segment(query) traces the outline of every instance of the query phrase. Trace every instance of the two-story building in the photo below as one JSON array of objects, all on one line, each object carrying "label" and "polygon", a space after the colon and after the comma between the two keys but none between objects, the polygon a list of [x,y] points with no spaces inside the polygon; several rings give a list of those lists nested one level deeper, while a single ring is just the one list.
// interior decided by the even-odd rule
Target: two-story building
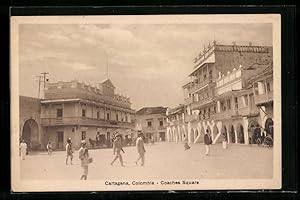
[{"label": "two-story building", "polygon": [[[229,143],[249,143],[249,137],[257,136],[258,128],[264,127],[261,118],[262,113],[260,105],[256,103],[253,85],[262,85],[259,76],[256,82],[260,83],[251,84],[256,81],[251,78],[258,76],[261,72],[267,68],[273,68],[272,61],[273,57],[272,47],[266,46],[253,46],[251,43],[248,45],[220,45],[214,41],[212,46],[208,45],[208,48],[203,50],[195,60],[195,64],[194,68],[190,74],[190,81],[183,86],[186,107],[185,118],[188,141],[196,143],[203,141],[203,135],[207,129],[212,135],[213,143],[220,142],[223,134]],[[172,129],[168,129],[171,135],[175,132]]]},{"label": "two-story building", "polygon": [[55,149],[63,149],[66,143],[67,138],[71,138],[75,147],[78,148],[82,139],[86,139],[88,143],[92,140],[96,141],[96,134],[100,140],[100,143],[105,146],[111,146],[111,140],[114,133],[119,132],[125,136],[131,134],[134,128],[134,124],[133,122],[135,111],[131,107],[131,103],[129,98],[115,93],[115,88],[110,79],[106,79],[96,87],[75,81],[66,82],[48,83],[44,93],[45,97],[41,102],[41,123],[45,137],[44,138],[44,143],[51,141]]},{"label": "two-story building", "polygon": [[136,127],[137,131],[141,131],[143,132],[147,142],[151,140],[154,140],[155,142],[160,141],[165,141],[166,139],[166,129],[167,125],[166,118],[166,112],[167,108],[161,107],[146,107],[137,111],[135,117],[136,115],[136,121],[135,119]]}]

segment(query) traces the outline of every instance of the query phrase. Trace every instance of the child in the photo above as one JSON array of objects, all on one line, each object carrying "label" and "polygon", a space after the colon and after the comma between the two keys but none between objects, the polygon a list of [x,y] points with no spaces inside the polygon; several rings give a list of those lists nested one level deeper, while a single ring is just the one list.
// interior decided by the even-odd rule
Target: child
[{"label": "child", "polygon": [[83,140],[81,142],[81,148],[79,150],[79,158],[81,161],[81,166],[83,169],[83,175],[81,176],[81,180],[85,180],[87,179],[88,171],[89,158],[88,150],[86,146],[86,142],[87,141]]},{"label": "child", "polygon": [[52,155],[52,145],[50,141],[49,141],[47,145],[48,155],[52,156],[50,155]]}]

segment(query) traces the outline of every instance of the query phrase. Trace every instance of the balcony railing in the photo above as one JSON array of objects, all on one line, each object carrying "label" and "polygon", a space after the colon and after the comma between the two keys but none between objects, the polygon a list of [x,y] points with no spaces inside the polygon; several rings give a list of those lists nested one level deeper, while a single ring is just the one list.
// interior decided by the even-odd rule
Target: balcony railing
[{"label": "balcony railing", "polygon": [[44,126],[54,126],[69,125],[73,125],[100,126],[108,126],[127,127],[129,128],[134,127],[134,123],[132,122],[122,122],[111,120],[98,119],[94,118],[84,117],[65,117],[61,118],[42,118],[41,121],[41,125]]},{"label": "balcony railing", "polygon": [[243,107],[238,109],[238,113],[239,115],[244,116],[255,115],[259,113],[259,111],[257,107],[256,106],[251,108],[252,107],[245,106],[247,107]]},{"label": "balcony railing", "polygon": [[274,101],[273,100],[273,91],[270,91],[270,92],[263,94],[255,95],[255,104],[258,105],[264,104],[270,102]]},{"label": "balcony railing", "polygon": [[190,97],[191,98],[186,98],[184,101],[185,105],[188,105],[193,103],[193,99]]},{"label": "balcony railing", "polygon": [[194,114],[190,115],[185,115],[185,122],[189,122],[198,120],[199,118],[199,116]]},{"label": "balcony railing", "polygon": [[206,79],[197,84],[193,84],[189,91],[191,93],[195,92],[196,91],[209,84],[210,83],[210,79],[208,78],[207,78]]},{"label": "balcony railing", "polygon": [[198,101],[196,101],[191,104],[191,108],[194,109],[198,108],[202,106],[212,102],[213,101],[211,97],[209,98],[208,98]]},{"label": "balcony railing", "polygon": [[215,113],[214,118],[218,120],[224,119],[228,119],[234,116],[237,116],[238,114],[238,110],[234,109],[229,109],[231,110],[222,111],[219,113]]}]

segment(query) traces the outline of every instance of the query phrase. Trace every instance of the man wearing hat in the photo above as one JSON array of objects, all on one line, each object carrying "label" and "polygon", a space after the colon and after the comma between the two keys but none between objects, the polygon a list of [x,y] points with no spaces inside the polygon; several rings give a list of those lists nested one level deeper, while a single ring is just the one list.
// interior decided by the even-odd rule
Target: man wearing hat
[{"label": "man wearing hat", "polygon": [[138,162],[141,158],[141,166],[144,166],[145,156],[145,152],[146,152],[144,147],[143,134],[144,133],[140,132],[138,134],[138,139],[137,137],[136,143],[137,151],[139,155],[138,158],[135,163],[136,163],[136,166]]},{"label": "man wearing hat", "polygon": [[79,158],[81,161],[81,166],[83,169],[83,175],[81,176],[81,180],[86,180],[87,178],[88,172],[89,156],[88,150],[86,146],[86,142],[87,141],[83,140],[81,142],[81,148],[79,150]]},{"label": "man wearing hat", "polygon": [[119,158],[121,165],[121,166],[125,166],[123,165],[123,161],[122,156],[120,152],[122,149],[122,135],[117,132],[115,136],[115,138],[113,142],[113,155],[115,155],[116,153],[116,155],[112,162],[111,163],[112,166],[114,162]]},{"label": "man wearing hat", "polygon": [[66,165],[68,165],[68,159],[70,156],[71,164],[72,166],[73,162],[72,164],[73,156],[74,151],[72,145],[71,138],[69,138],[67,139],[66,150],[67,155],[66,160]]}]

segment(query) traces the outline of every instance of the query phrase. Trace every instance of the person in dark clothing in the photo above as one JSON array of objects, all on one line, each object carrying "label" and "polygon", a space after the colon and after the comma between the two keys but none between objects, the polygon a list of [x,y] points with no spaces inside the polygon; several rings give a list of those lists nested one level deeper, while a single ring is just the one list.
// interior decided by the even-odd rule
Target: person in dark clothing
[{"label": "person in dark clothing", "polygon": [[205,149],[206,151],[205,150],[205,155],[208,156],[209,155],[210,145],[212,144],[212,140],[209,132],[207,128],[205,135],[204,136]]},{"label": "person in dark clothing", "polygon": [[116,155],[112,162],[111,163],[112,166],[114,162],[119,158],[121,166],[125,166],[123,164],[123,159],[121,153],[120,153],[122,149],[123,153],[124,153],[123,149],[122,148],[122,138],[121,140],[122,135],[117,133],[115,137],[116,137],[114,141],[113,142],[113,152],[114,156],[116,153]]}]

